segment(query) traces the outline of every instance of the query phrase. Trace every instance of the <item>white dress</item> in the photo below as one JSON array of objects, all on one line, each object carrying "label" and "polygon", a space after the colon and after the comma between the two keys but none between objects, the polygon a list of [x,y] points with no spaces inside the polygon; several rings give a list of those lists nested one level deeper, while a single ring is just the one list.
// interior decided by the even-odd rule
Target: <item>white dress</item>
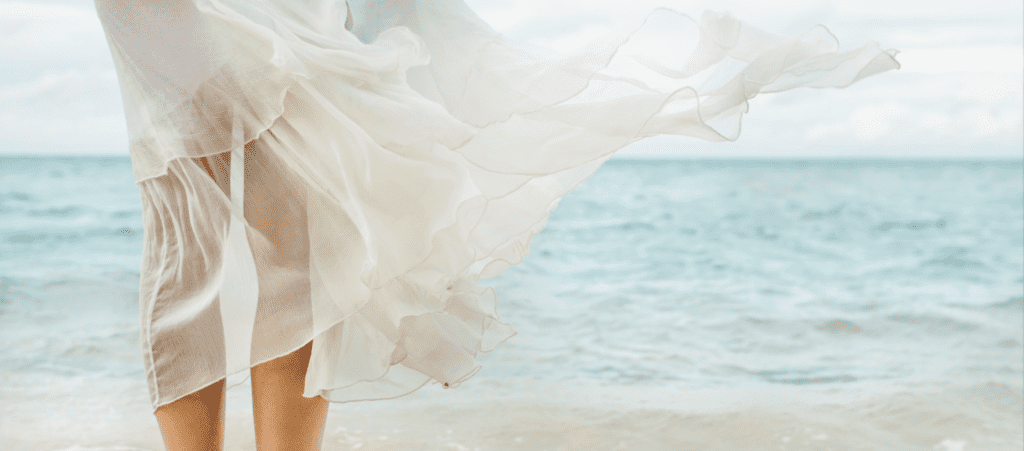
[{"label": "white dress", "polygon": [[153,410],[224,378],[235,380],[252,366],[287,354],[313,341],[304,394],[338,402],[401,397],[431,382],[454,388],[480,370],[475,358],[516,333],[497,318],[495,292],[476,283],[521,262],[560,198],[590,176],[618,149],[646,137],[670,133],[717,141],[736,139],[749,97],[797,87],[843,87],[870,75],[899,67],[893,53],[872,42],[842,54],[834,37],[821,26],[795,37],[778,37],[744,24],[728,14],[706,13],[699,22],[670,9],[656,9],[640,24],[604,36],[567,55],[519,44],[498,34],[459,0],[95,0],[119,78],[130,140],[129,147],[144,214],[144,247],[140,278],[141,344]]}]

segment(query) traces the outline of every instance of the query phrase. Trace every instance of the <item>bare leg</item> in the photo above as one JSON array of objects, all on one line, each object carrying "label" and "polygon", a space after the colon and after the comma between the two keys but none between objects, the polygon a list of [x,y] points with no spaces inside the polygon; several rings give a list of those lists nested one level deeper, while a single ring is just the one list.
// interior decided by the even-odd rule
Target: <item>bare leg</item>
[{"label": "bare leg", "polygon": [[295,352],[250,368],[251,376],[257,449],[261,451],[277,451],[281,450],[296,451],[320,450],[328,409],[328,401],[319,396],[308,398],[303,397],[305,375],[311,353],[312,341]]},{"label": "bare leg", "polygon": [[225,397],[226,386],[225,380],[220,381],[171,403],[160,406],[155,413],[166,446],[169,451],[222,451],[224,441]]},{"label": "bare leg", "polygon": [[[206,387],[170,403],[160,406],[155,413],[166,448],[170,451],[222,451],[224,442],[225,400],[226,390],[225,380],[222,379]],[[202,168],[220,185],[221,181],[214,175],[219,168],[221,173],[227,173],[223,170],[230,160],[225,158],[231,155],[227,153],[206,158],[193,159]],[[219,177],[226,183],[226,176]]]}]

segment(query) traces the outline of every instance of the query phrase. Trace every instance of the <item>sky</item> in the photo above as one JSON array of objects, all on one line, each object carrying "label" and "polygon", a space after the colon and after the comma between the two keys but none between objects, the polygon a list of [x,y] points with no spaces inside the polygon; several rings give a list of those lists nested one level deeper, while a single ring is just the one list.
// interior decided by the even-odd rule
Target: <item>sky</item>
[{"label": "sky", "polygon": [[[742,132],[737,142],[709,143],[687,137],[657,137],[635,143],[620,151],[615,158],[781,157],[786,158],[1024,158],[1024,30],[1021,0],[929,1],[883,0],[834,1],[694,0],[465,0],[468,5],[496,29],[510,38],[562,51],[569,51],[604,33],[639,23],[655,7],[667,7],[699,19],[704,10],[726,11],[750,25],[780,35],[794,35],[822,23],[840,40],[840,51],[854,49],[870,39],[897,51],[902,69],[872,76],[844,89],[800,89],[754,97],[743,120]],[[128,156],[127,132],[119,88],[110,53],[92,0],[0,1],[0,154],[96,154]]]}]

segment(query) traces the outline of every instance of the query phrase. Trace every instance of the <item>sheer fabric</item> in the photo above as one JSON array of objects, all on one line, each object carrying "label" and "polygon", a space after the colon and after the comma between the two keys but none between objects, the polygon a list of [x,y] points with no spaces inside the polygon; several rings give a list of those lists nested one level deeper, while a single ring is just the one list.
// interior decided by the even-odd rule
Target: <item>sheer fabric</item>
[{"label": "sheer fabric", "polygon": [[521,262],[561,197],[591,175],[619,148],[648,136],[676,134],[714,141],[735,140],[748,99],[760,93],[802,87],[840,87],[898,66],[891,52],[873,42],[839,53],[837,40],[822,26],[793,37],[776,36],[744,24],[728,14],[708,12],[698,21],[669,9],[656,9],[641,23],[606,35],[566,55],[512,41],[495,32],[460,0],[144,0],[95,0],[118,74],[129,133],[129,147],[144,214],[144,252],[140,275],[141,344],[153,410],[228,376],[232,387],[247,368],[314,343],[303,394],[340,402],[399,397],[431,382],[456,387],[481,369],[475,358],[516,333],[497,318],[495,292],[477,283]]}]

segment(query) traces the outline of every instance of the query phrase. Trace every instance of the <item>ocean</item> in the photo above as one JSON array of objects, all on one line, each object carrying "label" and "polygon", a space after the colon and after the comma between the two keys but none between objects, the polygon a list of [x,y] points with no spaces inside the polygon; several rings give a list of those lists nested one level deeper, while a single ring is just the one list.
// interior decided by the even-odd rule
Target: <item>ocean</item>
[{"label": "ocean", "polygon": [[[480,359],[484,369],[459,388],[444,390],[433,384],[397,400],[331,404],[323,450],[647,450],[662,451],[759,450],[1020,450],[1024,445],[1024,312],[1024,174],[1021,161],[846,160],[612,160],[560,202],[523,263],[482,284],[496,288],[500,319],[517,329],[517,335]],[[0,450],[160,450],[164,447],[146,392],[138,341],[137,289],[143,229],[139,198],[128,157],[0,157]],[[226,450],[254,450],[251,396],[247,382],[228,391]]]}]

